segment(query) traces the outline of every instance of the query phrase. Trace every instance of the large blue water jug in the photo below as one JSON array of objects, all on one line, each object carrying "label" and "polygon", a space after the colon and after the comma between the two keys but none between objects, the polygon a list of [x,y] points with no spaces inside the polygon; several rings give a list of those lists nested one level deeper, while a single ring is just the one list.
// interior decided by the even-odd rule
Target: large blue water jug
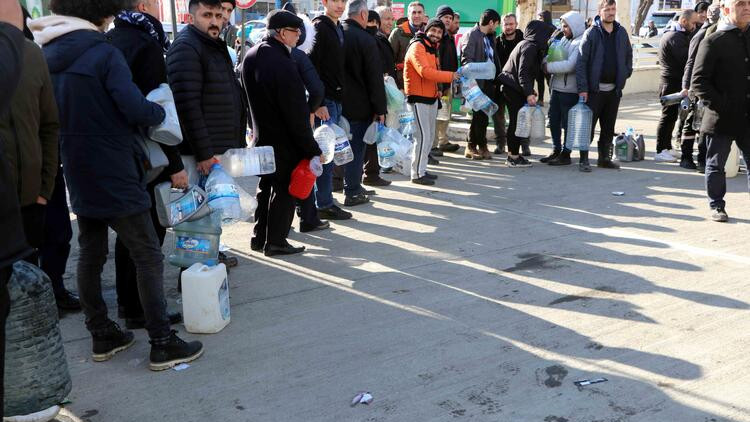
[{"label": "large blue water jug", "polygon": [[566,134],[566,148],[569,149],[577,148],[582,151],[587,151],[591,140],[592,119],[593,115],[592,111],[585,103],[583,97],[579,97],[579,102],[569,110]]}]

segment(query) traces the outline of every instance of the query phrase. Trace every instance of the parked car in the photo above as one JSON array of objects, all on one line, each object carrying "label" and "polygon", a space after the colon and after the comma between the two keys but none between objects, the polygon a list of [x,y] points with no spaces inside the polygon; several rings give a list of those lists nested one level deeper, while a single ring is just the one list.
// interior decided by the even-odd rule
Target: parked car
[{"label": "parked car", "polygon": [[[262,37],[265,33],[266,27],[266,20],[250,20],[245,23],[245,33],[246,39],[250,41],[252,44],[256,44]],[[238,40],[241,36],[241,27],[237,24],[238,30],[237,34]]]},{"label": "parked car", "polygon": [[[679,11],[673,10],[671,11],[655,11],[644,21],[643,25],[639,30],[639,37],[648,39],[650,44],[658,46],[660,38],[670,21],[677,20]],[[648,22],[653,20],[657,29],[657,35],[653,37],[648,37],[649,28],[648,27]]]}]

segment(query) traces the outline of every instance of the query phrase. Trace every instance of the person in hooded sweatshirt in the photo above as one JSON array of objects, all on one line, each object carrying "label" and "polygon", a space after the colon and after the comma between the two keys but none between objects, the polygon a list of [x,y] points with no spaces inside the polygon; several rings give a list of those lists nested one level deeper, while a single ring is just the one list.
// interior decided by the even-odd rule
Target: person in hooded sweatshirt
[{"label": "person in hooded sweatshirt", "polygon": [[534,107],[537,103],[537,94],[534,90],[534,84],[538,76],[542,71],[541,67],[547,43],[553,30],[551,26],[541,21],[530,21],[524,32],[524,39],[513,50],[498,79],[501,85],[501,91],[506,101],[509,113],[509,125],[507,130],[508,156],[505,164],[510,168],[521,167],[531,167],[531,163],[519,153],[522,139],[515,135],[518,111],[526,104]]},{"label": "person in hooded sweatshirt", "polygon": [[60,146],[73,212],[77,215],[80,252],[77,269],[77,282],[87,328],[93,337],[93,361],[105,361],[134,344],[133,332],[123,330],[108,317],[107,307],[102,296],[101,275],[107,257],[108,233],[111,227],[129,250],[137,271],[138,289],[151,345],[149,369],[157,371],[197,359],[204,351],[201,342],[185,343],[170,329],[163,286],[163,254],[149,213],[150,201],[144,178],[144,154],[137,141],[136,132],[143,128],[161,123],[165,117],[164,109],[157,104],[147,101],[132,80],[132,75],[121,51],[111,44],[103,33],[120,9],[122,2],[117,0],[52,0],[50,7],[55,15],[30,21],[29,26],[35,38],[42,46],[50,71],[60,112]]},{"label": "person in hooded sweatshirt", "polygon": [[549,116],[550,130],[554,147],[553,151],[548,157],[542,158],[541,162],[546,162],[551,165],[566,165],[571,163],[570,156],[571,151],[568,144],[562,141],[562,130],[567,127],[567,117],[569,111],[579,100],[575,75],[575,66],[578,58],[580,44],[585,28],[585,19],[580,13],[573,11],[564,14],[561,18],[563,36],[558,47],[563,50],[564,59],[557,61],[551,61],[548,54],[544,67],[545,73],[551,75],[550,83],[551,93]]},{"label": "person in hooded sweatshirt", "polygon": [[[518,27],[518,23],[516,15],[512,13],[508,13],[502,16],[502,32],[496,39],[496,48],[501,68],[504,67],[516,45],[523,40],[523,32]],[[501,94],[497,96],[498,112],[493,115],[493,126],[496,146],[493,153],[498,155],[505,154],[507,141],[505,107],[506,109],[504,98]]]}]

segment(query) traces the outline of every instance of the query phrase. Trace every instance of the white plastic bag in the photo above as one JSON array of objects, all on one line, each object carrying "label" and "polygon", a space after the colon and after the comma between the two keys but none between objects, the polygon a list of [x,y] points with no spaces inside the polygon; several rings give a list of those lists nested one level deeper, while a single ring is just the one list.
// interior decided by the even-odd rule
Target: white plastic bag
[{"label": "white plastic bag", "polygon": [[183,139],[175,104],[171,89],[167,84],[163,83],[147,95],[146,99],[162,106],[165,112],[165,118],[163,122],[158,125],[150,127],[148,131],[149,138],[157,142],[167,145],[177,145],[181,143]]}]

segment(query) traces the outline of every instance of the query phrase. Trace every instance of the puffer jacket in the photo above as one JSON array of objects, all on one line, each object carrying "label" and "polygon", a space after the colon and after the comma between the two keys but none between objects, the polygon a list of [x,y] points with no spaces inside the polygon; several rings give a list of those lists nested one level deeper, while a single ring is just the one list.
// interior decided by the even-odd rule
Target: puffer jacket
[{"label": "puffer jacket", "polygon": [[579,54],[579,49],[583,34],[585,31],[585,21],[582,15],[576,11],[571,11],[564,14],[561,18],[571,27],[573,39],[563,37],[560,41],[560,46],[567,51],[567,59],[555,62],[546,62],[547,70],[551,75],[550,86],[552,90],[568,93],[578,93],[576,81],[576,64]]},{"label": "puffer jacket", "polygon": [[541,73],[541,66],[545,47],[554,28],[541,21],[531,21],[524,30],[524,39],[515,47],[498,78],[498,81],[503,85],[503,89],[512,89],[526,97],[534,94],[534,84],[537,78]]},{"label": "puffer jacket", "polygon": [[[585,31],[580,48],[580,55],[576,65],[576,82],[578,86],[578,92],[598,92],[604,61],[604,29],[598,15],[591,26]],[[633,54],[632,47],[628,33],[618,22],[614,22],[614,31],[616,50],[616,69],[615,88],[617,95],[621,96],[627,79],[633,74],[632,60]]]},{"label": "puffer jacket", "polygon": [[219,39],[214,40],[191,24],[181,31],[167,53],[168,80],[173,93],[184,139],[180,146],[180,151],[184,154],[196,156],[197,161],[203,161],[223,153],[228,149],[244,147],[247,123],[247,107],[225,43]]},{"label": "puffer jacket", "polygon": [[410,103],[434,104],[441,94],[438,83],[450,83],[453,78],[453,72],[440,70],[440,62],[436,46],[432,45],[424,33],[420,32],[411,42],[405,58],[405,92]]}]

